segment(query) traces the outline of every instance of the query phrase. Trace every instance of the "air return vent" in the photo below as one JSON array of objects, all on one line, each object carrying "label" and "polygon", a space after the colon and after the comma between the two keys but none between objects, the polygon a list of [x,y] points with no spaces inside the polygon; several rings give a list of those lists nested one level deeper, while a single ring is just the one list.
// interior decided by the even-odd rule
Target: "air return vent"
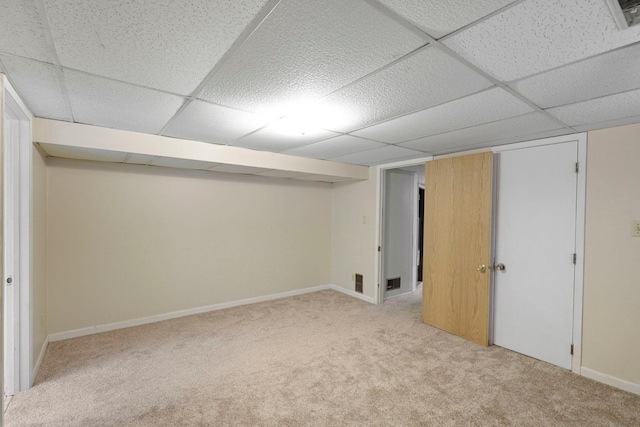
[{"label": "air return vent", "polygon": [[399,276],[398,278],[388,279],[387,280],[387,290],[398,289],[401,287],[401,279]]},{"label": "air return vent", "polygon": [[634,25],[640,24],[640,0],[606,0],[618,27],[622,30]]},{"label": "air return vent", "polygon": [[363,293],[363,275],[361,274],[355,274],[355,291],[359,293]]}]

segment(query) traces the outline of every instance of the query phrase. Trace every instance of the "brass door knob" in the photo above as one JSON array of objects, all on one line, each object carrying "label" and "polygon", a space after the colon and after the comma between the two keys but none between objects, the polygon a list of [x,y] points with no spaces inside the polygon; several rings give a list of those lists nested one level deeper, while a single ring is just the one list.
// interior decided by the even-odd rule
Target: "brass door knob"
[{"label": "brass door knob", "polygon": [[485,272],[487,268],[486,269],[486,265],[482,264],[478,266],[477,267],[477,271],[484,273]]}]

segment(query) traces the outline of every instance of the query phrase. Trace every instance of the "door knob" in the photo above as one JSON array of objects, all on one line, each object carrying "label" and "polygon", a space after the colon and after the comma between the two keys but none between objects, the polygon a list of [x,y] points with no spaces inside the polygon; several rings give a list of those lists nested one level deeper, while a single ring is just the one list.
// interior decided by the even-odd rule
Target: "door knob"
[{"label": "door knob", "polygon": [[495,265],[495,270],[503,271],[506,270],[506,266],[502,263],[498,263],[500,264]]},{"label": "door knob", "polygon": [[486,270],[486,265],[482,264],[478,266],[477,267],[477,271],[484,273]]}]

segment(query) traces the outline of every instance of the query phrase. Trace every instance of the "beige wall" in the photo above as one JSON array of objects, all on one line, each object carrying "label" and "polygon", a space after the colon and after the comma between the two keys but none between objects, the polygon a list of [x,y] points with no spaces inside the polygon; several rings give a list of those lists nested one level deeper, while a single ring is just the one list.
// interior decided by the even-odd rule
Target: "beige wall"
[{"label": "beige wall", "polygon": [[46,248],[47,226],[46,222],[47,182],[46,161],[34,146],[32,154],[33,158],[32,183],[33,188],[32,203],[33,220],[32,235],[32,305],[32,346],[33,356],[32,365],[33,370],[43,348],[48,333],[47,326],[47,290],[46,281],[47,255]]},{"label": "beige wall", "polygon": [[48,159],[48,245],[49,333],[55,333],[315,286],[330,283],[331,243],[331,185],[327,184],[128,165]]},{"label": "beige wall", "polygon": [[331,283],[354,292],[355,284],[351,276],[355,273],[363,274],[363,294],[374,299],[378,283],[374,280],[377,275],[375,263],[377,254],[376,249],[376,176],[377,170],[372,166],[369,170],[369,179],[365,181],[338,183],[333,183],[333,213],[331,263]]},{"label": "beige wall", "polygon": [[586,221],[583,344],[583,366],[597,372],[640,385],[640,237],[631,237],[631,221],[640,219],[640,124],[590,132],[588,138],[587,198]]}]

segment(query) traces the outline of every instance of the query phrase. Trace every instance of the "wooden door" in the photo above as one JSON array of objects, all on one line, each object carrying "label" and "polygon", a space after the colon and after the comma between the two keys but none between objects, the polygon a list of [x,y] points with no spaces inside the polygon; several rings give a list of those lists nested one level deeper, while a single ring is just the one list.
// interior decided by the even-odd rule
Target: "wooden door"
[{"label": "wooden door", "polygon": [[440,159],[426,163],[425,174],[424,261],[422,317],[425,323],[485,346],[489,344],[490,279],[492,206],[493,152]]}]

